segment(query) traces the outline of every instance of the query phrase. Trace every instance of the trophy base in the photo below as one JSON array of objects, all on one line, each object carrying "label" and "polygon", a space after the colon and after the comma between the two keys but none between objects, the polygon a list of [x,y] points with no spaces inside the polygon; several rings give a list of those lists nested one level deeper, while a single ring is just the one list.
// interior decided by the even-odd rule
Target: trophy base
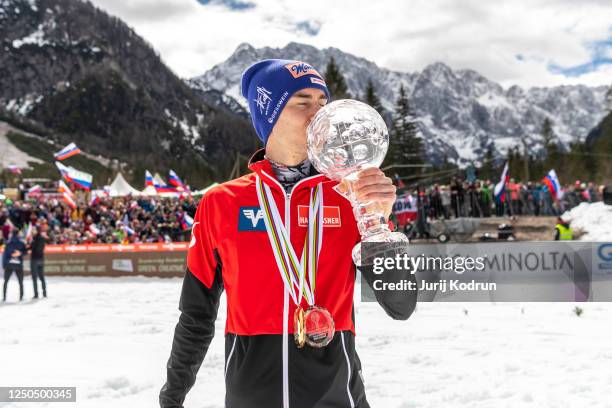
[{"label": "trophy base", "polygon": [[[380,252],[375,251],[371,254],[368,254],[368,258],[373,258],[377,256],[391,257],[397,254],[404,253],[405,246],[400,244],[409,245],[409,239],[402,232],[392,232],[387,230],[379,233],[364,237],[362,237],[362,241],[354,246],[352,253],[353,260],[356,266],[362,266],[362,243],[377,243],[382,244]],[[384,246],[384,243],[392,243],[397,245]],[[370,263],[371,260],[367,260],[366,264]]]}]

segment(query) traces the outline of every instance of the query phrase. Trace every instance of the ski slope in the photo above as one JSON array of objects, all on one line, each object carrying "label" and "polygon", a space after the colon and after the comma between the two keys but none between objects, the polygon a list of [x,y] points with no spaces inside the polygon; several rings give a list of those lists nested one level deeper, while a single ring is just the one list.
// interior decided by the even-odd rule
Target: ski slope
[{"label": "ski slope", "polygon": [[[367,395],[372,407],[399,408],[424,407],[612,407],[612,328],[609,323],[612,316],[612,304],[585,303],[580,318],[572,311],[576,304],[528,303],[487,304],[483,303],[421,303],[409,321],[393,321],[374,303],[359,303],[357,310],[358,351],[362,361]],[[17,303],[17,283],[14,277],[9,283],[8,302],[0,305],[0,386],[77,386],[77,403],[59,405],[92,408],[125,407],[156,407],[159,390],[165,381],[165,364],[169,355],[174,327],[180,314],[177,309],[182,279],[132,278],[48,278],[49,299]],[[223,367],[224,363],[223,338],[226,305],[223,299],[217,323],[217,334],[185,404],[187,408],[222,408],[224,399]],[[0,403],[0,407],[58,407],[55,403],[18,404]],[[26,276],[26,298],[32,297],[31,280]]]}]

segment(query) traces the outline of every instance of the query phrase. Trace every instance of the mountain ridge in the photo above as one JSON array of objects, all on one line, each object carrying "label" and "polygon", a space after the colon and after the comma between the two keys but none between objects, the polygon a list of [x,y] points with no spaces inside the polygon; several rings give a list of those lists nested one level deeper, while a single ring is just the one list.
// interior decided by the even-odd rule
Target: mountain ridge
[{"label": "mountain ridge", "polygon": [[239,78],[244,69],[257,60],[267,58],[282,58],[304,60],[323,71],[330,58],[334,58],[345,78],[349,91],[354,97],[363,95],[368,80],[372,80],[385,110],[392,111],[401,84],[407,90],[423,136],[428,157],[439,162],[446,157],[460,164],[480,161],[489,147],[493,148],[498,156],[502,156],[525,139],[531,154],[539,154],[544,146],[539,133],[545,119],[552,120],[559,143],[567,149],[572,142],[585,140],[587,135],[605,115],[603,100],[606,86],[590,87],[582,85],[563,85],[555,87],[534,87],[526,89],[513,85],[506,89],[472,69],[453,69],[442,62],[431,63],[419,72],[400,72],[381,67],[375,63],[333,47],[318,49],[313,46],[291,42],[281,48],[256,48],[244,42],[223,62],[214,66],[203,74],[186,81],[190,86],[220,92],[233,99],[245,109],[246,103],[239,93]]}]

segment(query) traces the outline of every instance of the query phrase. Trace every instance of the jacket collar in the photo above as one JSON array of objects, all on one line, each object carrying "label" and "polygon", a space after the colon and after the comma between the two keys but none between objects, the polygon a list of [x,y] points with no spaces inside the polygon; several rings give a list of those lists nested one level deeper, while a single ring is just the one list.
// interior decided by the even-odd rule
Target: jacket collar
[{"label": "jacket collar", "polygon": [[[248,168],[259,176],[265,183],[271,187],[281,191],[284,193],[284,190],[278,181],[270,163],[269,160],[265,159],[265,149],[260,149],[253,154],[249,161]],[[300,187],[313,187],[319,183],[323,182],[325,183],[329,182],[336,183],[336,182],[321,174],[314,168],[315,175],[306,178],[298,182]]]}]

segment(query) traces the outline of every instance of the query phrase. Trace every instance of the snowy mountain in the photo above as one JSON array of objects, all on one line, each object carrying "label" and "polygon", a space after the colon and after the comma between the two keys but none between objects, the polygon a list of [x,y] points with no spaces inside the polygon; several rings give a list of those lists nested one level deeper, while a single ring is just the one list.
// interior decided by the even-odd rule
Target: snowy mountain
[{"label": "snowy mountain", "polygon": [[248,156],[257,147],[258,141],[249,122],[214,104],[205,101],[170,70],[150,44],[122,21],[93,6],[90,2],[75,0],[0,0],[0,119],[64,145],[73,141],[87,152],[115,158],[131,165],[129,170],[140,183],[146,168],[162,172],[172,168],[195,185],[208,185],[210,181],[225,179],[234,165],[236,151]]},{"label": "snowy mountain", "polygon": [[380,67],[372,62],[334,48],[318,49],[309,45],[290,43],[283,48],[255,48],[248,44],[241,44],[227,60],[188,82],[191,87],[204,91],[220,91],[246,108],[246,102],[240,94],[240,77],[245,68],[255,61],[265,58],[280,58],[304,60],[323,70],[330,58],[334,58],[346,80],[351,95],[364,95],[367,79],[371,79],[385,109],[392,111],[401,83],[408,90],[413,108],[418,118],[428,154],[432,159],[441,159],[445,156],[463,164],[481,159],[488,146],[492,146],[498,154],[505,154],[509,148],[521,145],[523,136],[532,154],[537,154],[542,145],[540,133],[545,117],[550,119],[560,144],[567,147],[571,142],[584,141],[588,133],[605,115],[603,103],[606,87],[590,88],[582,85],[523,89],[517,86],[506,89],[473,70],[454,70],[440,62],[429,65],[420,72],[410,73],[399,72]]}]

